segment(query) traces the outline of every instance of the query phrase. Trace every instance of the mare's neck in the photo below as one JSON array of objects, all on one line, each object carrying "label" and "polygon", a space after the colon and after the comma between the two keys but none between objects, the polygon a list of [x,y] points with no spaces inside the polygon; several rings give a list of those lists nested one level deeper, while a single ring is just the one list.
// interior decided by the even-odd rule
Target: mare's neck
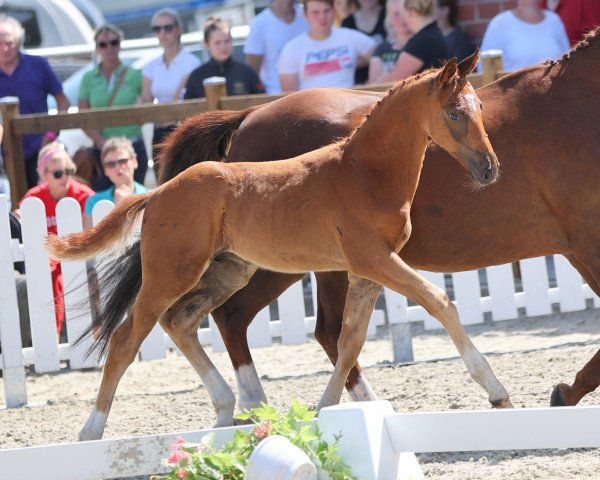
[{"label": "mare's neck", "polygon": [[418,90],[422,91],[425,85],[412,85],[398,87],[377,104],[365,121],[350,138],[344,149],[344,160],[359,164],[381,179],[377,184],[382,188],[392,188],[398,194],[412,198],[416,190],[428,141],[428,134],[424,129],[422,117],[424,96]]}]

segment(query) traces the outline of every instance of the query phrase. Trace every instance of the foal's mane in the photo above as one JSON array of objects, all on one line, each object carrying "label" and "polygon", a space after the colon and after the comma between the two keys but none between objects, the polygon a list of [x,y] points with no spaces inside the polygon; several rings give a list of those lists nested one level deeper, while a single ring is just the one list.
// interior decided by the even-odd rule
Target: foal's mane
[{"label": "foal's mane", "polygon": [[[432,67],[428,69],[397,82],[386,92],[388,93],[378,101],[370,112],[365,114],[361,122],[354,131],[349,134],[345,139],[340,140],[340,143],[346,144],[351,140],[353,136],[357,134],[363,125],[368,121],[370,117],[378,113],[390,98],[411,85],[432,74],[437,74],[444,68],[445,64],[438,68]],[[457,92],[461,89],[465,82],[465,81],[458,79],[454,79],[453,93]],[[433,82],[436,77],[432,77],[430,85],[430,90],[433,89]]]}]

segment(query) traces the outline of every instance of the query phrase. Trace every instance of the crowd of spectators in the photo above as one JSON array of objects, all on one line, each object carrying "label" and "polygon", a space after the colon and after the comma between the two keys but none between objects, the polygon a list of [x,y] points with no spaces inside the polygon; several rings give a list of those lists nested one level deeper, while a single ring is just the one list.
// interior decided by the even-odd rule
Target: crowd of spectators
[{"label": "crowd of spectators", "polygon": [[[211,58],[203,64],[180,44],[185,25],[175,10],[164,8],[156,12],[149,27],[162,48],[162,53],[141,71],[123,64],[119,55],[123,33],[115,25],[105,24],[97,29],[94,36],[97,65],[83,76],[78,97],[78,108],[91,108],[165,102],[205,97],[204,80],[216,76],[225,77],[228,95],[287,92],[315,87],[349,87],[356,84],[396,81],[456,57],[460,60],[474,52],[474,44],[458,26],[459,0],[376,0],[303,0],[299,5],[293,0],[273,0],[270,6],[255,17],[244,45],[245,63],[235,60],[230,25],[222,19],[211,16],[204,25],[204,45]],[[49,232],[56,232],[55,209],[58,201],[66,196],[74,197],[80,204],[85,228],[90,227],[92,208],[99,200],[106,199],[116,202],[129,195],[144,192],[148,159],[140,128],[136,124],[84,130],[94,144],[92,150],[100,175],[87,185],[76,179],[76,165],[63,146],[56,141],[57,132],[22,136],[28,189],[24,197],[38,197],[44,202]],[[501,12],[490,21],[481,45],[482,50],[501,49],[505,68],[513,70],[560,57],[592,28],[600,24],[600,3],[596,0],[517,0],[514,8]],[[70,107],[59,80],[45,58],[26,54],[21,49],[26,31],[16,19],[0,13],[0,97],[17,96],[21,114],[47,112],[47,95],[54,96],[61,113]],[[60,335],[64,317],[60,265],[53,261],[51,267],[56,306],[57,331]],[[154,125],[153,153],[176,123]],[[16,206],[12,219],[19,219]],[[0,157],[0,177],[3,172]],[[7,190],[5,181],[0,187]]]}]

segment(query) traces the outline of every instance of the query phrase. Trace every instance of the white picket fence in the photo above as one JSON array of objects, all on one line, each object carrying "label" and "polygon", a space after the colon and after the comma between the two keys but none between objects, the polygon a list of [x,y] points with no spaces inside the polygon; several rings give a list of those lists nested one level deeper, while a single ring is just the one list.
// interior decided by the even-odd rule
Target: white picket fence
[{"label": "white picket fence", "polygon": [[[351,402],[322,409],[316,420],[325,440],[331,441],[340,434],[339,453],[356,478],[363,480],[424,480],[424,475],[414,453],[577,448],[600,447],[600,407],[530,408],[499,410],[395,413],[389,401],[371,402]],[[215,429],[83,442],[8,449],[0,449],[0,462],[3,478],[19,478],[25,480],[62,480],[66,478],[76,478],[80,480],[94,480],[98,478],[117,478],[166,473],[169,469],[160,461],[169,456],[169,447],[179,436],[190,442],[198,442],[209,433],[215,434],[214,446],[218,447],[232,439],[235,429],[248,430],[250,426]]]},{"label": "white picket fence", "polygon": [[[34,364],[36,372],[51,372],[59,370],[61,361],[68,360],[71,369],[85,368],[95,365],[95,358],[83,359],[89,344],[83,343],[76,347],[69,346],[91,322],[89,314],[73,318],[68,311],[82,301],[89,303],[87,288],[69,292],[69,285],[76,285],[86,278],[85,262],[64,262],[62,268],[67,293],[65,297],[68,343],[56,345],[55,324],[48,254],[45,250],[46,224],[43,204],[38,198],[27,199],[22,205],[23,246],[10,240],[6,197],[0,196],[0,363],[5,387],[7,408],[27,404],[25,365]],[[545,257],[520,261],[522,291],[516,292],[512,266],[508,264],[486,269],[488,295],[481,297],[480,271],[452,273],[452,293],[464,324],[483,323],[485,312],[490,312],[494,321],[518,318],[518,308],[524,307],[527,317],[552,313],[552,305],[557,303],[562,313],[586,309],[586,299],[593,298],[595,307],[600,306],[600,301],[564,257],[556,255],[553,260],[557,287],[550,288]],[[281,295],[277,302],[279,319],[271,319],[269,307],[262,310],[249,328],[248,340],[251,348],[268,347],[277,336],[283,344],[303,343],[314,329],[315,317],[306,315],[302,282],[298,282]],[[404,297],[386,289],[384,294],[388,323],[393,333],[397,327],[405,327],[414,321],[422,321],[426,329],[441,328],[440,324],[419,306],[410,306]],[[33,347],[21,349],[21,337],[15,288],[14,261],[23,259],[26,263],[28,300]],[[74,199],[66,198],[58,203],[57,220],[59,235],[82,230],[80,207]],[[140,348],[140,360],[163,359],[168,349],[176,348],[158,324]],[[214,351],[224,351],[224,346],[218,330],[210,318],[210,327],[198,330],[202,345],[211,345]],[[103,201],[96,206],[93,216],[96,223],[112,209],[111,202]],[[369,334],[375,334],[377,326],[386,322],[383,311],[376,311],[371,319]],[[445,274],[421,272],[441,288],[446,288]],[[405,350],[410,348],[410,337],[393,336],[393,341]],[[315,277],[311,280],[312,306],[316,313]]]}]

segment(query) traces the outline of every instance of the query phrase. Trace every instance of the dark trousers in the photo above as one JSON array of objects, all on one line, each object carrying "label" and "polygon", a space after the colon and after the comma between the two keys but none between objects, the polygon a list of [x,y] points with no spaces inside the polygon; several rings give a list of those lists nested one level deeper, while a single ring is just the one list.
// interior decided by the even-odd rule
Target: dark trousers
[{"label": "dark trousers", "polygon": [[35,154],[25,158],[25,167],[26,171],[27,185],[28,189],[38,185],[39,179],[40,181],[37,171],[37,163],[38,151]]}]

